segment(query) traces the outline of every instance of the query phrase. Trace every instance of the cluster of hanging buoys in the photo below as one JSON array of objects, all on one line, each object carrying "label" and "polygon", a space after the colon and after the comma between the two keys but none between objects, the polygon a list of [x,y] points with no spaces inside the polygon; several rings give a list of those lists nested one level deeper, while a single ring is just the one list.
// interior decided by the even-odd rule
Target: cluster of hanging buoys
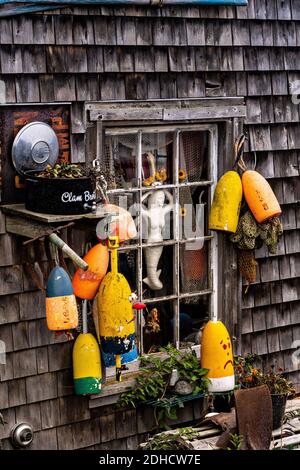
[{"label": "cluster of hanging buoys", "polygon": [[245,140],[245,136],[243,133],[237,140],[234,147],[235,163],[243,172],[241,179],[237,171],[233,170],[226,173],[219,180],[216,187],[209,218],[209,229],[235,233],[238,225],[241,204],[243,195],[253,215],[258,223],[262,223],[281,214],[281,209],[277,199],[271,187],[264,177],[256,171],[247,169],[243,159],[243,148]]}]

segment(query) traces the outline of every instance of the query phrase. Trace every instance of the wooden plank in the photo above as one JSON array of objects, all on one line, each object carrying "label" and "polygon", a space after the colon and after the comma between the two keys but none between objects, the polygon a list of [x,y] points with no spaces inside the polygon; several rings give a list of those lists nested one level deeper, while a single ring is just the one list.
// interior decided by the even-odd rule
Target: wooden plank
[{"label": "wooden plank", "polygon": [[116,19],[103,16],[95,16],[93,19],[94,24],[95,44],[100,45],[116,45]]},{"label": "wooden plank", "polygon": [[62,344],[57,344],[49,345],[48,348],[49,372],[53,372],[64,369],[71,368],[72,366],[72,354],[73,342],[69,341]]},{"label": "wooden plank", "polygon": [[163,121],[186,120],[211,119],[225,118],[234,117],[240,117],[245,116],[246,111],[244,106],[226,107],[221,107],[216,108],[206,107],[201,108],[181,109],[169,109],[164,110],[163,117]]},{"label": "wooden plank", "polygon": [[109,47],[105,47],[104,50],[104,71],[107,72],[119,72],[120,69],[119,58],[116,48]]},{"label": "wooden plank", "polygon": [[74,134],[80,134],[85,133],[86,127],[86,115],[84,102],[80,102],[76,101],[78,102],[73,103],[71,107],[71,132]]},{"label": "wooden plank", "polygon": [[22,292],[23,287],[22,284],[22,274],[21,269],[19,265],[7,267],[0,267],[0,295],[4,295],[17,293]]},{"label": "wooden plank", "polygon": [[60,425],[61,423],[60,416],[59,399],[56,399],[52,400],[44,401],[40,403],[41,413],[41,421],[42,429],[53,428]]},{"label": "wooden plank", "polygon": [[13,353],[13,367],[14,379],[30,376],[37,374],[36,353],[35,349],[29,349],[27,350]]},{"label": "wooden plank", "polygon": [[162,120],[163,118],[163,108],[150,109],[134,107],[130,108],[122,108],[116,107],[115,109],[112,105],[111,109],[105,109],[105,108],[93,111],[94,110],[89,110],[89,115],[91,122],[99,119],[112,121],[129,120],[151,120],[155,119]]},{"label": "wooden plank", "polygon": [[84,18],[84,19],[80,16],[73,16],[73,45],[93,45],[95,41],[94,40],[94,35],[93,22],[92,18]]},{"label": "wooden plank", "polygon": [[48,356],[48,348],[46,347],[36,348],[37,371],[38,374],[42,374],[47,372],[49,371]]},{"label": "wooden plank", "polygon": [[34,450],[57,450],[58,448],[57,430],[55,429],[50,429],[41,431],[35,433],[34,441],[31,445],[31,449]]},{"label": "wooden plank", "polygon": [[291,7],[290,0],[276,0],[277,8],[278,19],[283,20],[291,20]]},{"label": "wooden plank", "polygon": [[44,74],[40,76],[39,75],[40,93],[41,97],[40,98],[42,102],[53,102],[55,99],[54,92],[54,88],[53,75],[49,74]]},{"label": "wooden plank", "polygon": [[25,378],[26,383],[26,387],[27,403],[39,402],[40,401],[52,399],[57,397],[57,379],[55,373],[45,373],[47,374],[42,374],[35,376]]},{"label": "wooden plank", "polygon": [[29,17],[25,15],[21,15],[17,16],[12,19],[13,29],[13,40],[14,44],[32,44],[33,42],[33,30],[32,19]]},{"label": "wooden plank", "polygon": [[98,101],[100,98],[99,75],[95,74],[80,74],[75,76],[76,84],[76,93],[77,101],[86,101],[93,100]]},{"label": "wooden plank", "polygon": [[33,44],[55,44],[55,37],[54,30],[53,17],[49,15],[36,15],[33,19]]},{"label": "wooden plank", "polygon": [[5,45],[0,48],[1,70],[1,72],[7,74],[17,74],[22,72],[22,52],[20,47],[16,46]]},{"label": "wooden plank", "polygon": [[74,76],[66,75],[55,75],[54,78],[54,87],[55,101],[59,101],[63,102],[68,101],[76,101],[75,78]]},{"label": "wooden plank", "polygon": [[88,72],[93,72],[91,73],[99,72],[103,72],[104,68],[103,49],[102,47],[94,47],[90,46],[92,47],[88,47],[86,52],[87,54],[87,62]]},{"label": "wooden plank", "polygon": [[55,37],[56,41],[55,41],[57,45],[72,45],[73,43],[73,18],[72,16],[62,15],[63,14],[54,16]]},{"label": "wooden plank", "polygon": [[1,18],[0,21],[0,44],[11,44],[13,43],[12,34],[12,19],[10,18]]},{"label": "wooden plank", "polygon": [[21,75],[21,76],[16,77],[15,81],[16,89],[16,94],[17,102],[22,103],[26,102],[27,103],[36,103],[40,101],[40,85],[38,77]]},{"label": "wooden plank", "polygon": [[[7,387],[9,399],[9,406],[10,408],[26,404],[26,392],[25,379],[19,379],[17,380],[9,381],[5,384]],[[0,397],[6,396],[1,393],[0,393]],[[1,389],[1,385],[0,383],[0,387]]]},{"label": "wooden plank", "polygon": [[100,426],[101,442],[108,442],[113,440],[116,439],[116,430],[115,413],[111,413],[111,414],[100,416],[100,421],[99,419]]}]

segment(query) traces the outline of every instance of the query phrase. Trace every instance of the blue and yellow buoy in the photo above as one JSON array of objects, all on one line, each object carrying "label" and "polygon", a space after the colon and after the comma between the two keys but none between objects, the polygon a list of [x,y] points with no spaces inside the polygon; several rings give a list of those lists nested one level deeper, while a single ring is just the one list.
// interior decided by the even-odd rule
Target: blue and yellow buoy
[{"label": "blue and yellow buoy", "polygon": [[78,315],[76,299],[74,295],[70,278],[66,271],[62,267],[56,266],[50,273],[47,283],[46,290],[46,317],[48,329],[55,331],[69,330],[77,327],[78,323]]},{"label": "blue and yellow buoy", "polygon": [[102,376],[100,350],[96,338],[90,333],[88,333],[87,326],[87,301],[83,300],[83,307],[82,315],[83,323],[83,331],[77,338],[74,344],[73,351],[73,366],[74,388],[77,395],[97,394],[101,392]]},{"label": "blue and yellow buoy", "polygon": [[121,355],[131,351],[135,343],[135,325],[133,307],[129,299],[131,292],[130,287],[126,279],[122,274],[118,272],[118,257],[117,250],[119,246],[119,238],[117,237],[109,237],[108,242],[108,246],[111,251],[111,271],[107,273],[100,285],[97,300],[98,304],[99,326],[99,332],[101,348],[104,353],[113,353],[116,357],[116,379],[120,382],[122,369],[121,360]]}]

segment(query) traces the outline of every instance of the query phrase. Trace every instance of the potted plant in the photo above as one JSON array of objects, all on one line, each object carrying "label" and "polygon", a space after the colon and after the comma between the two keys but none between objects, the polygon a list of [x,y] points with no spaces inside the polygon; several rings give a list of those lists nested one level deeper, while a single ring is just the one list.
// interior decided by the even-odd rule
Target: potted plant
[{"label": "potted plant", "polygon": [[246,388],[262,385],[267,385],[271,394],[273,413],[273,429],[279,428],[282,424],[285,411],[287,398],[295,393],[293,383],[284,377],[282,368],[275,372],[275,365],[271,366],[271,370],[267,373],[262,372],[261,368],[255,367],[255,363],[259,358],[255,355],[249,354],[244,357],[241,356],[235,359],[235,369],[237,382],[241,387]]},{"label": "potted plant", "polygon": [[37,173],[27,173],[26,184],[26,198],[25,205],[26,209],[36,212],[51,214],[68,215],[82,214],[91,211],[95,202],[96,197],[93,179],[85,173],[82,167],[76,164],[62,163],[51,167],[49,164],[44,171]]},{"label": "potted plant", "polygon": [[272,366],[270,373],[259,373],[258,379],[260,385],[264,384],[267,385],[271,394],[273,413],[273,430],[281,427],[285,413],[287,398],[295,394],[295,391],[293,383],[284,377],[280,369],[277,373],[275,370],[275,366]]},{"label": "potted plant", "polygon": [[200,362],[195,353],[191,350],[180,352],[170,344],[168,346],[159,350],[164,356],[152,354],[141,357],[141,364],[140,371],[136,378],[135,386],[129,390],[121,394],[118,403],[118,408],[135,407],[142,404],[146,404],[153,407],[155,420],[158,428],[167,428],[166,421],[177,419],[176,412],[177,408],[183,407],[186,400],[181,398],[184,395],[189,395],[189,398],[200,398],[203,402],[202,410],[203,418],[206,413],[208,408],[207,392],[209,380],[205,376],[209,370],[201,368]]}]

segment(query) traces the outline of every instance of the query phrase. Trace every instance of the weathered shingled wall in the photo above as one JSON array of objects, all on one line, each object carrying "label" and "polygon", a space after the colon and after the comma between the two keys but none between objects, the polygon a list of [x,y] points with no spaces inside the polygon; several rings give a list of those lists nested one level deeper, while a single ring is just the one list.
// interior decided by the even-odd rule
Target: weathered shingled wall
[{"label": "weathered shingled wall", "polygon": [[[256,150],[257,167],[269,180],[275,189],[283,208],[284,235],[277,256],[267,256],[265,252],[259,252],[259,268],[257,282],[243,298],[242,327],[242,351],[259,353],[270,364],[277,360],[279,366],[287,370],[292,380],[300,386],[300,370],[294,370],[291,360],[291,343],[300,339],[300,228],[299,189],[300,141],[299,106],[291,102],[291,94],[295,80],[300,80],[300,3],[296,0],[249,0],[249,7],[175,7],[80,8],[0,19],[0,78],[6,82],[7,103],[53,102],[68,101],[80,103],[73,110],[73,160],[83,160],[84,129],[78,116],[82,102],[86,100],[180,98],[214,96],[245,96],[248,112],[245,129],[249,135],[249,162],[252,162]],[[109,408],[90,413],[87,399],[72,397],[71,360],[71,344],[55,338],[45,327],[44,300],[27,275],[16,241],[6,233],[3,215],[0,222],[0,338],[7,343],[7,366],[1,366],[0,406],[8,423],[0,432],[5,448],[11,447],[7,437],[12,424],[23,419],[33,423],[36,433],[34,448],[132,448],[148,429],[149,419],[134,411],[116,414]],[[193,417],[193,409],[187,407],[185,421]]]}]

